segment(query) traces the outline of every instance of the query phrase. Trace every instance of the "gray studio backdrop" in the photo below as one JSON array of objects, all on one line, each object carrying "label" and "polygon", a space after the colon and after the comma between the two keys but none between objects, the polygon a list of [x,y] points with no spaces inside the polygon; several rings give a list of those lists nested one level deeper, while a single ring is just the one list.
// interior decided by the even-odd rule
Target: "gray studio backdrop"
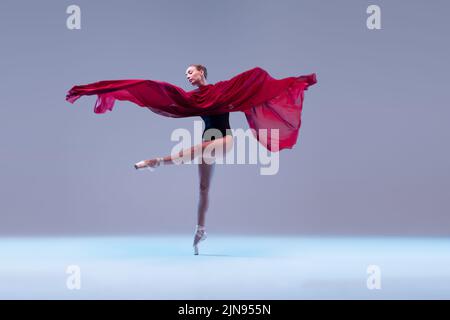
[{"label": "gray studio backdrop", "polygon": [[[216,165],[206,226],[214,233],[326,235],[425,235],[446,236],[450,235],[449,68],[450,45],[448,41],[450,1],[364,1],[236,0],[80,1],[2,1],[0,5],[1,60],[1,89],[0,236],[142,234],[194,232],[198,197],[198,170],[194,165],[163,167],[154,172],[133,170],[133,164],[139,160],[168,154],[175,143],[169,138],[175,128],[193,129],[193,121],[201,118],[166,118],[127,102],[117,102],[113,113],[93,114],[94,97],[83,97],[73,105],[65,101],[65,93],[74,85],[110,79],[152,79],[170,82],[192,91],[183,74],[189,63],[201,63],[208,67],[210,84],[257,66],[264,67],[275,79],[317,72],[318,83],[305,92],[303,122],[298,143],[294,149],[280,152],[280,172],[271,176],[259,175],[259,165]],[[368,30],[366,8],[371,4],[380,5],[382,30]],[[81,30],[68,30],[66,9],[71,3],[81,7]],[[248,128],[243,113],[232,113],[230,119],[233,128]]]}]

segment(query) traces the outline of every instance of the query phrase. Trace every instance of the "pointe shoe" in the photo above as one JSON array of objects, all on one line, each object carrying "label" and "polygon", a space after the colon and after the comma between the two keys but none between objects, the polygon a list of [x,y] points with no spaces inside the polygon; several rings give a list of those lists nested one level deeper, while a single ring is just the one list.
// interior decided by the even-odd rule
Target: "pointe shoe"
[{"label": "pointe shoe", "polygon": [[[134,166],[136,170],[145,168],[151,170],[149,171],[154,171],[156,167],[160,166],[162,159],[163,158],[155,158],[157,159],[144,160],[137,163]],[[157,160],[155,161],[152,166],[151,164],[153,160]]]},{"label": "pointe shoe", "polygon": [[150,170],[150,171],[154,171],[154,168],[153,168],[149,166],[148,165],[146,160],[144,160],[139,162],[135,164],[134,163],[134,168],[137,170],[146,168]]},{"label": "pointe shoe", "polygon": [[194,249],[194,254],[197,255],[199,254],[198,246],[199,242],[203,241],[207,238],[207,234],[205,230],[203,229],[199,229],[201,230],[197,230],[194,237],[194,241],[193,245]]}]

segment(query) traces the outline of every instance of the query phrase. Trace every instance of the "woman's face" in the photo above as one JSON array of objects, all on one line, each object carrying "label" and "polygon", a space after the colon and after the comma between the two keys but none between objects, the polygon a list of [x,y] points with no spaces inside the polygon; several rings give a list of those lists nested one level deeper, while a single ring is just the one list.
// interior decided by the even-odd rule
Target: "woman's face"
[{"label": "woman's face", "polygon": [[203,74],[203,70],[196,70],[198,69],[194,66],[190,66],[186,71],[186,76],[188,81],[194,86],[198,85],[202,81],[204,73]]}]

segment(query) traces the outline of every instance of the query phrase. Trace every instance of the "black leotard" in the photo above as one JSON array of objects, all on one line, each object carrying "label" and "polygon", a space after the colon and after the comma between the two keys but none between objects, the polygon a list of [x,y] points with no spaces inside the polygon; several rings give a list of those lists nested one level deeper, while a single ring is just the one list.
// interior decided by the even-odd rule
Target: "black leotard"
[{"label": "black leotard", "polygon": [[205,128],[202,135],[203,140],[206,141],[214,140],[216,138],[221,138],[212,136],[217,133],[213,132],[216,130],[212,130],[205,134],[206,131],[213,128],[218,129],[221,133],[223,138],[226,135],[232,135],[231,130],[226,129],[231,129],[229,122],[229,112],[221,114],[215,115],[201,116],[205,124]]}]

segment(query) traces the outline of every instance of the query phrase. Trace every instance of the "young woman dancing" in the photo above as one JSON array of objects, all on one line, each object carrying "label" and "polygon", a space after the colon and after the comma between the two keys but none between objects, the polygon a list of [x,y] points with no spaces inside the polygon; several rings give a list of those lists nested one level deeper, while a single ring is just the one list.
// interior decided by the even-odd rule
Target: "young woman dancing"
[{"label": "young woman dancing", "polygon": [[[98,95],[94,110],[95,114],[113,110],[115,100],[127,100],[161,115],[171,117],[184,117],[199,116],[203,119],[205,126],[202,136],[202,143],[183,150],[176,154],[140,161],[133,166],[137,169],[150,168],[178,163],[189,162],[199,157],[199,197],[196,228],[193,242],[194,254],[198,255],[198,244],[207,238],[205,226],[206,213],[209,206],[209,192],[215,167],[215,161],[218,156],[225,156],[233,146],[233,138],[229,122],[229,112],[243,111],[254,136],[267,150],[274,152],[293,147],[297,140],[301,122],[301,113],[305,90],[317,82],[315,74],[274,80],[265,70],[257,67],[241,73],[230,79],[212,84],[207,84],[207,68],[201,64],[189,65],[185,73],[188,81],[198,89],[187,92],[176,86],[166,82],[151,80],[107,80],[85,85],[74,86],[67,94],[66,100],[73,103],[83,95]],[[206,146],[210,150],[219,150],[219,155],[212,154],[205,157]],[[271,132],[274,128],[278,131],[274,136]],[[266,130],[264,134],[259,130]]]},{"label": "young woman dancing", "polygon": [[[135,168],[138,169],[149,167],[155,168],[162,164],[166,165],[177,163],[181,160],[184,162],[194,160],[196,156],[201,156],[198,166],[199,180],[199,199],[197,213],[197,227],[195,232],[193,244],[194,248],[194,253],[198,256],[198,246],[199,242],[205,240],[207,236],[205,228],[205,219],[207,210],[209,206],[209,192],[215,167],[215,161],[209,157],[204,157],[204,150],[209,145],[210,150],[222,150],[222,155],[225,155],[232,147],[233,143],[233,139],[229,122],[229,112],[221,114],[206,116],[201,116],[204,122],[204,128],[202,136],[202,143],[194,146],[188,149],[183,150],[176,156],[170,155],[142,161],[135,164]],[[201,87],[207,85],[207,70],[204,65],[190,65],[186,71],[187,80],[194,86]],[[217,138],[214,134],[214,130],[219,130],[222,136]]]}]

